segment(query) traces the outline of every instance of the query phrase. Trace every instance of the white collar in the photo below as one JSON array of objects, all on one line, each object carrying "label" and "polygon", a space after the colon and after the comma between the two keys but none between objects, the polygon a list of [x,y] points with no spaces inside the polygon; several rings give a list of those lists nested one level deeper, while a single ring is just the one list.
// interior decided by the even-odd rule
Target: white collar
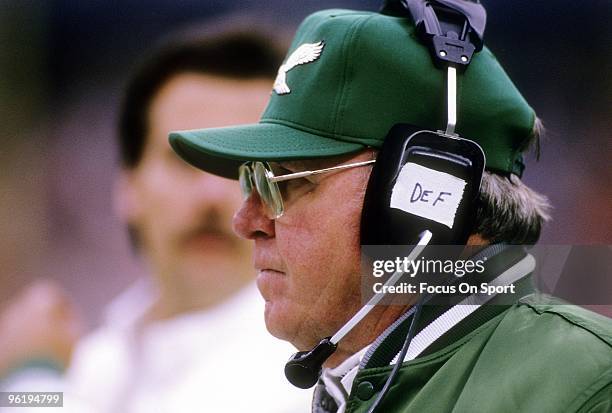
[{"label": "white collar", "polygon": [[338,407],[337,413],[343,413],[345,409],[347,400],[354,380],[359,370],[360,363],[370,346],[368,345],[342,362],[341,364],[334,368],[324,368],[321,377],[321,379],[325,385],[325,389],[330,396],[333,397]]},{"label": "white collar", "polygon": [[[403,362],[409,361],[415,358],[444,334],[470,315],[498,294],[489,294],[477,293],[469,296],[449,309],[421,330],[412,340]],[[528,253],[524,258],[502,273],[487,284],[491,286],[504,286],[513,284],[533,271],[536,265],[535,258]],[[391,366],[396,363],[398,354],[390,363]]]}]

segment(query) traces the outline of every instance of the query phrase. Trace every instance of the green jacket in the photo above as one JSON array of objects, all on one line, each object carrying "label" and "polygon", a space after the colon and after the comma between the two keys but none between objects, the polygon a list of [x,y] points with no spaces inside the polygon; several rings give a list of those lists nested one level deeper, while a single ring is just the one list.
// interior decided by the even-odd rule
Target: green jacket
[{"label": "green jacket", "polygon": [[[584,309],[547,296],[531,293],[512,305],[491,305],[483,306],[447,332],[416,358],[403,364],[392,386],[379,407],[378,412],[390,413],[397,412],[494,412],[498,413],[531,412],[543,413],[576,412],[612,412],[612,320]],[[346,413],[366,412],[385,382],[392,368],[391,362],[401,347],[408,323],[401,322],[391,328],[373,345],[353,382],[346,407]],[[417,331],[446,309],[433,306],[423,312]],[[500,254],[499,262],[514,261],[520,258],[515,251]],[[521,297],[527,288],[532,290],[530,280],[523,280],[517,284]]]}]

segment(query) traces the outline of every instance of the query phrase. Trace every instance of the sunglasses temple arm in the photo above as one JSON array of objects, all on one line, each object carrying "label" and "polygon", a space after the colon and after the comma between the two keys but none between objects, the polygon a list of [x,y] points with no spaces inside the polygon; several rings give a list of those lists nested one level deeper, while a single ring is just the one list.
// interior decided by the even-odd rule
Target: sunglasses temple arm
[{"label": "sunglasses temple arm", "polygon": [[280,182],[288,180],[300,178],[312,175],[315,173],[311,171],[303,171],[301,172],[294,173],[278,176],[274,176],[269,178],[271,182]]},{"label": "sunglasses temple arm", "polygon": [[336,166],[313,171],[305,171],[279,176],[271,177],[270,180],[272,182],[280,182],[292,179],[295,179],[304,177],[314,175],[345,169],[371,164],[375,162],[375,160],[370,160],[349,164]]}]

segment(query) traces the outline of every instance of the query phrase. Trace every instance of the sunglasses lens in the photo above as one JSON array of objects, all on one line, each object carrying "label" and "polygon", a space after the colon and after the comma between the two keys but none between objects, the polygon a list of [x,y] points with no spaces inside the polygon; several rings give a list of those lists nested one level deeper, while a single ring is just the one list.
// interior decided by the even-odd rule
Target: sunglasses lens
[{"label": "sunglasses lens", "polygon": [[242,164],[239,168],[239,181],[240,187],[243,197],[245,200],[251,195],[252,191],[252,182],[250,168],[248,164]]},{"label": "sunglasses lens", "polygon": [[280,191],[277,184],[269,180],[267,176],[267,169],[263,162],[256,162],[254,166],[254,172],[255,184],[258,192],[265,207],[267,216],[272,219],[275,219],[281,216],[283,212],[283,206]]}]

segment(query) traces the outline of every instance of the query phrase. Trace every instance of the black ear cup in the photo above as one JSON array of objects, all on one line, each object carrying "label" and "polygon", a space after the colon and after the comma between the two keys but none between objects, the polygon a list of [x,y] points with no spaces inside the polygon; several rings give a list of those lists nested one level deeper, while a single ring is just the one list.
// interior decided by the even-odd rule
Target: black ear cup
[{"label": "black ear cup", "polygon": [[[420,233],[427,229],[433,233],[431,244],[442,245],[464,245],[472,228],[476,210],[475,205],[485,164],[484,152],[478,144],[470,140],[449,136],[440,132],[426,131],[413,125],[397,124],[391,128],[379,152],[369,180],[364,200],[361,222],[361,245],[415,245]],[[460,182],[461,190],[456,187],[455,182]]]}]

